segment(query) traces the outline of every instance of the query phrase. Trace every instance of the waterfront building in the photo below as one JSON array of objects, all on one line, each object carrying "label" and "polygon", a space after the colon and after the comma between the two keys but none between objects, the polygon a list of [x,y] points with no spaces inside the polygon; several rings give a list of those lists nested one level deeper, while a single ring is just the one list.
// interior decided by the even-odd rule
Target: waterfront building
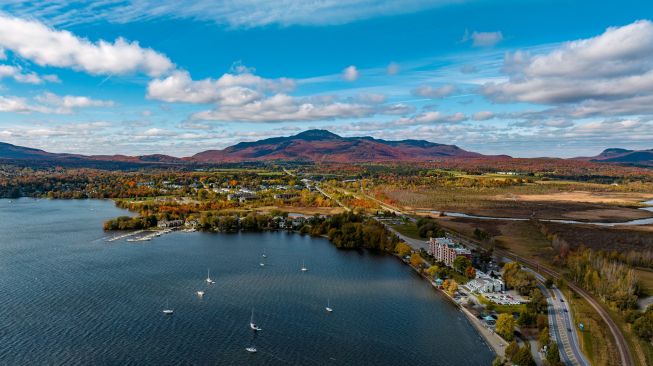
[{"label": "waterfront building", "polygon": [[168,228],[179,227],[184,225],[184,221],[182,220],[162,220],[158,221],[157,226],[160,228]]},{"label": "waterfront building", "polygon": [[490,293],[503,291],[506,287],[502,279],[494,278],[480,271],[476,271],[476,277],[463,286],[469,290],[469,291],[479,293]]},{"label": "waterfront building", "polygon": [[460,256],[464,256],[471,259],[471,251],[454,242],[450,238],[442,237],[437,238],[430,238],[429,245],[428,254],[432,255],[436,260],[444,263],[451,268],[456,257]]}]

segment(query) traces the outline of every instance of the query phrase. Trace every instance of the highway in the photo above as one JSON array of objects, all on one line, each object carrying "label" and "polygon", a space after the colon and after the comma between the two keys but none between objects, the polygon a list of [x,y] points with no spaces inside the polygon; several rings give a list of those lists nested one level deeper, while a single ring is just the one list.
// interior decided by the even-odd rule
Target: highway
[{"label": "highway", "polygon": [[[626,340],[621,330],[612,319],[608,312],[602,306],[592,295],[572,282],[567,282],[567,286],[581,296],[590,304],[606,323],[612,334],[620,357],[621,365],[626,366],[635,366],[634,359]],[[554,271],[545,267],[541,266],[535,261],[521,257],[509,252],[503,250],[495,249],[496,254],[508,257],[538,269],[538,271],[545,273],[553,278],[560,279],[561,275]]]}]

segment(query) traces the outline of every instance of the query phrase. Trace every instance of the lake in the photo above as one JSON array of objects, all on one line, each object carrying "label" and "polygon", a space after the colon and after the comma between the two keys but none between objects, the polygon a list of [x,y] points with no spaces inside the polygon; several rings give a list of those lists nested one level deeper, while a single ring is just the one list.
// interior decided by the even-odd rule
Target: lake
[{"label": "lake", "polygon": [[[102,221],[125,213],[110,201],[90,200],[37,200],[24,198],[16,200],[0,200],[0,364],[19,365],[49,364],[90,365],[388,365],[489,365],[494,355],[462,314],[409,268],[394,257],[367,252],[338,250],[325,239],[278,232],[232,234],[172,233],[147,242],[105,241],[107,234],[102,231]],[[249,328],[250,314],[254,307],[256,321],[263,330],[255,334]],[[205,282],[208,267],[216,283],[211,286]],[[244,348],[253,344],[259,349],[256,354],[248,354]],[[162,315],[167,301],[175,315]],[[264,268],[260,266],[263,250],[267,256]],[[333,309],[331,314],[324,310],[328,301]],[[310,270],[301,273],[302,260]],[[195,294],[198,290],[206,291],[202,299]]]}]

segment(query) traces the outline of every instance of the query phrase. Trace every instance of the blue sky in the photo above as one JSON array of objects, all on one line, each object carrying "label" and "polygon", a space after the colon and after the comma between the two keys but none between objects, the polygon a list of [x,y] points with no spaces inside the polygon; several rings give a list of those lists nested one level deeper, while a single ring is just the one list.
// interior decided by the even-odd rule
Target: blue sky
[{"label": "blue sky", "polygon": [[355,0],[344,3],[337,1],[197,1],[190,5],[168,0],[34,1],[8,1],[0,7],[0,141],[54,151],[90,154],[134,154],[163,153],[182,157],[207,149],[223,148],[236,142],[292,134],[310,128],[325,128],[344,136],[368,135],[388,139],[414,138],[449,144],[488,154],[507,154],[518,157],[595,155],[606,147],[653,148],[653,3],[646,1],[501,1],[479,0],[401,1]]}]

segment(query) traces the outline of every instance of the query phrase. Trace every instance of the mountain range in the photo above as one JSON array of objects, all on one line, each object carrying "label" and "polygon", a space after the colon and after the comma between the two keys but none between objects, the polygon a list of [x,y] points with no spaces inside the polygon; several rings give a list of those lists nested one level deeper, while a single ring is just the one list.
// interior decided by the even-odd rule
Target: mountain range
[{"label": "mountain range", "polygon": [[[446,159],[461,159],[472,158],[476,159],[511,158],[505,155],[490,156],[462,149],[454,145],[440,144],[422,140],[407,140],[391,141],[369,137],[343,137],[325,130],[308,130],[292,136],[269,138],[251,142],[241,142],[221,150],[207,150],[188,157],[179,158],[160,154],[133,156],[121,155],[88,155],[57,153],[52,153],[37,149],[18,146],[0,142],[0,161],[21,163],[25,165],[59,165],[100,167],[107,168],[138,165],[155,165],[159,164],[172,165],[233,163],[271,161],[326,163],[395,162],[419,162]],[[643,150],[639,151],[611,148],[594,157],[574,158],[578,160],[645,166],[653,166],[653,150]]]},{"label": "mountain range", "polygon": [[412,140],[390,141],[368,137],[342,137],[325,130],[307,130],[296,135],[285,137],[275,137],[252,142],[242,142],[221,150],[207,150],[189,157],[179,158],[161,154],[134,156],[118,155],[88,155],[52,153],[37,149],[0,143],[0,160],[68,164],[77,165],[97,165],[101,163],[144,164],[231,163],[266,161],[321,162],[376,162],[399,161],[425,161],[442,158],[459,157],[479,158],[485,155],[464,150],[454,145],[437,144],[423,140]]},{"label": "mountain range", "polygon": [[580,159],[586,160],[594,162],[613,163],[646,166],[653,166],[653,149],[643,150],[632,150],[617,148],[610,148],[605,150],[598,155],[593,157],[579,158]]}]

